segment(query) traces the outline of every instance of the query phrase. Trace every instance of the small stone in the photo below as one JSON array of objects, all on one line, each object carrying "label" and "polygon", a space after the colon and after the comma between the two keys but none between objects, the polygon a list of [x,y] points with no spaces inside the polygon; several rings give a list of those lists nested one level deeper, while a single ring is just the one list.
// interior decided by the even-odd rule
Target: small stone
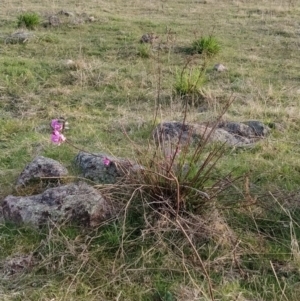
[{"label": "small stone", "polygon": [[269,132],[270,128],[259,121],[247,121],[242,123],[238,122],[223,122],[219,123],[218,128],[221,128],[227,131],[232,134],[244,137],[249,138],[265,137]]},{"label": "small stone", "polygon": [[17,187],[24,186],[26,186],[32,180],[41,178],[46,177],[58,177],[56,178],[62,177],[67,175],[68,173],[67,169],[57,161],[50,158],[48,158],[41,156],[37,156],[32,162],[27,165],[20,175],[17,180]]},{"label": "small stone", "polygon": [[83,18],[78,18],[76,17],[72,19],[70,23],[70,24],[75,25],[80,25],[85,23],[85,22]]},{"label": "small stone", "polygon": [[[136,163],[126,159],[116,158],[103,153],[98,153],[92,154],[83,152],[79,152],[75,159],[76,164],[79,166],[83,174],[83,177],[90,179],[97,183],[102,183],[111,184],[115,183],[129,172],[136,172],[143,168]],[[111,163],[106,164],[107,160]]]},{"label": "small stone", "polygon": [[58,12],[58,14],[67,16],[68,17],[74,17],[75,16],[73,12],[68,11],[64,10],[60,10],[62,11]]},{"label": "small stone", "polygon": [[5,258],[0,264],[2,265],[5,276],[12,276],[18,273],[25,272],[23,271],[29,270],[34,266],[35,262],[35,260],[32,253],[30,254],[20,254]]},{"label": "small stone", "polygon": [[157,38],[158,40],[158,36],[157,36],[152,33],[149,33],[145,34],[141,37],[140,42],[141,43],[147,43],[152,44]]},{"label": "small stone", "polygon": [[8,44],[25,43],[29,41],[34,36],[31,32],[25,31],[19,31],[12,34],[5,39],[5,43]]},{"label": "small stone", "polygon": [[253,120],[244,122],[242,122],[251,128],[254,136],[264,137],[268,135],[270,131],[270,127],[266,125],[259,121]]},{"label": "small stone", "polygon": [[68,59],[60,61],[60,64],[65,67],[72,69],[72,68],[76,67],[76,63],[72,60],[71,59]]},{"label": "small stone", "polygon": [[48,20],[48,25],[55,27],[58,27],[61,23],[60,18],[58,16],[54,15],[53,15],[49,17]]},{"label": "small stone", "polygon": [[222,72],[228,70],[227,67],[226,67],[222,64],[219,63],[214,66],[214,70],[219,71],[217,72]]}]

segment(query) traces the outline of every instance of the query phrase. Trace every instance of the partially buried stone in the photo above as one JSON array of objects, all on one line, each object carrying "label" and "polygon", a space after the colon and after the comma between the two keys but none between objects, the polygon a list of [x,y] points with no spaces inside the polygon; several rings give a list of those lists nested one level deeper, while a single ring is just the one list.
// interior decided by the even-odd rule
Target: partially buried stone
[{"label": "partially buried stone", "polygon": [[1,206],[4,220],[19,224],[28,224],[37,227],[41,227],[49,222],[58,223],[72,222],[80,225],[89,226],[96,226],[112,216],[112,207],[98,191],[84,182],[80,182],[48,189],[41,194],[29,196],[14,196],[10,195],[5,198]]},{"label": "partially buried stone", "polygon": [[159,37],[152,33],[147,33],[143,35],[140,40],[140,43],[147,43],[151,44]]},{"label": "partially buried stone", "polygon": [[5,39],[5,43],[8,44],[25,43],[29,41],[30,39],[34,37],[33,33],[26,31],[21,30],[23,31],[18,31],[10,35]]},{"label": "partially buried stone", "polygon": [[21,173],[17,180],[17,184],[16,182],[17,187],[24,186],[25,186],[30,183],[31,180],[47,177],[52,178],[50,177],[55,177],[57,178],[65,176],[68,174],[68,170],[61,164],[57,161],[50,158],[48,158],[41,156],[37,156],[32,162],[27,165]]},{"label": "partially buried stone", "polygon": [[115,183],[126,175],[130,172],[135,172],[142,169],[140,165],[127,159],[118,158],[110,156],[104,153],[98,153],[90,154],[92,153],[79,152],[75,159],[76,164],[79,166],[82,172],[82,176],[91,180],[97,183],[111,184]]},{"label": "partially buried stone", "polygon": [[[92,154],[83,152],[79,152],[75,159],[76,164],[80,168],[82,172],[82,176],[91,180],[98,183],[107,183],[111,184],[116,182],[117,178],[121,176],[120,172],[117,169],[113,159],[109,156],[103,153],[98,153]],[[106,157],[110,160],[110,164],[106,165],[104,161]]]},{"label": "partially buried stone", "polygon": [[204,124],[186,123],[170,121],[172,122],[164,122],[158,125],[153,131],[153,135],[155,142],[164,148],[170,145],[187,145],[205,142],[219,142],[224,143],[229,146],[240,147],[252,147],[254,143],[265,137],[269,132],[269,128],[261,122],[257,121],[249,121],[240,123],[236,122],[222,122],[218,124],[216,128]]},{"label": "partially buried stone", "polygon": [[217,63],[219,64],[215,64],[214,69],[215,70],[219,72],[222,72],[227,70],[227,69],[223,64]]},{"label": "partially buried stone", "polygon": [[238,122],[223,122],[219,123],[218,128],[222,128],[232,134],[237,135],[238,135],[249,138],[255,138],[264,137],[269,133],[270,129],[270,128],[262,123],[263,122],[252,120],[254,121]]},{"label": "partially buried stone", "polygon": [[69,11],[63,10],[62,10],[58,12],[58,14],[67,16],[68,17],[74,17],[74,13]]},{"label": "partially buried stone", "polygon": [[55,15],[51,15],[53,16],[49,16],[48,21],[48,25],[53,26],[51,27],[56,27],[60,25],[61,23],[61,21],[59,17]]},{"label": "partially buried stone", "polygon": [[231,146],[241,146],[250,144],[252,142],[250,140],[244,137],[238,137],[234,135],[225,129],[219,128],[213,129],[213,128],[203,124],[188,123],[176,122],[165,122],[160,124],[154,129],[153,134],[154,139],[156,143],[161,145],[163,148],[168,147],[170,144],[174,146],[178,144],[183,145],[189,145],[208,142],[219,142],[224,143]]}]

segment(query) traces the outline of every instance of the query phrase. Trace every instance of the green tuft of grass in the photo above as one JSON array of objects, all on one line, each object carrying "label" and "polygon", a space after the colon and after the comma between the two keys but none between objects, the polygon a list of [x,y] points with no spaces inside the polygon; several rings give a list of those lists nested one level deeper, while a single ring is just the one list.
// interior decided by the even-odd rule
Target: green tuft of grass
[{"label": "green tuft of grass", "polygon": [[199,39],[194,41],[192,44],[192,51],[195,53],[202,54],[206,56],[211,57],[216,55],[220,52],[221,48],[221,46],[218,40],[213,36],[204,36]]},{"label": "green tuft of grass", "polygon": [[40,23],[41,21],[40,17],[37,13],[33,12],[26,12],[28,13],[24,13],[18,16],[17,21],[17,26],[20,27],[25,27],[32,30],[36,28]]},{"label": "green tuft of grass", "polygon": [[199,95],[201,91],[201,89],[204,85],[206,81],[206,77],[204,71],[198,68],[192,67],[180,71],[178,70],[176,71],[174,88],[177,94],[181,96],[188,95],[193,95],[197,94]]},{"label": "green tuft of grass", "polygon": [[137,51],[137,55],[142,58],[149,58],[151,55],[151,45],[147,44],[142,44],[138,46]]}]

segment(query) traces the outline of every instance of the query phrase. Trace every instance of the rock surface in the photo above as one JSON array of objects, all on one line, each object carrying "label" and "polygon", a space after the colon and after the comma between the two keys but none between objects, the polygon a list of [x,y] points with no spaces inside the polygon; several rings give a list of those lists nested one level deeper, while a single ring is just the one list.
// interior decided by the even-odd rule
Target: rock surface
[{"label": "rock surface", "polygon": [[[95,182],[100,183],[115,183],[121,175],[118,171],[114,163],[112,162],[113,158],[103,153],[91,154],[83,152],[79,152],[75,159],[76,164],[78,165],[82,172],[83,177],[87,178]],[[109,159],[111,162],[108,166],[103,163],[105,158]]]},{"label": "rock surface", "polygon": [[261,122],[259,121],[247,121],[242,123],[234,122],[221,122],[218,126],[218,128],[222,128],[230,133],[234,135],[242,136],[248,138],[261,138],[267,136],[270,130],[269,127],[268,127]]},{"label": "rock surface", "polygon": [[[129,160],[117,158],[112,157],[103,153],[99,153],[91,154],[92,153],[79,152],[75,159],[76,164],[79,166],[83,174],[83,177],[87,178],[97,183],[113,184],[123,177],[128,172],[136,170],[141,168],[139,165]],[[111,162],[109,164],[105,164],[103,160],[107,159]]]},{"label": "rock surface", "polygon": [[158,125],[153,131],[153,135],[155,142],[163,145],[166,143],[176,144],[179,142],[180,144],[199,143],[204,140],[207,139],[212,142],[219,142],[224,143],[230,146],[241,147],[246,147],[251,146],[256,142],[266,136],[269,132],[269,128],[259,121],[249,121],[244,123],[230,122],[220,122],[215,129],[206,125],[200,124],[184,124],[181,122],[165,122]]},{"label": "rock surface", "polygon": [[17,187],[20,186],[24,186],[28,184],[31,180],[38,179],[42,177],[55,177],[59,178],[60,177],[65,176],[68,174],[68,170],[62,165],[57,161],[52,159],[41,156],[37,156],[32,162],[27,165],[20,175],[17,180]]},{"label": "rock surface", "polygon": [[30,39],[34,37],[34,34],[30,32],[22,30],[23,31],[18,31],[12,34],[5,39],[5,43],[8,44],[25,43],[29,41]]},{"label": "rock surface", "polygon": [[35,262],[35,260],[33,255],[32,253],[30,254],[20,254],[9,257],[7,257],[1,261],[0,262],[0,277],[6,277],[15,276],[15,274],[25,272],[23,271],[28,271],[34,266]]},{"label": "rock surface", "polygon": [[61,21],[59,17],[55,15],[52,15],[48,17],[48,19],[47,23],[43,24],[46,26],[59,27],[57,26],[61,25]]},{"label": "rock surface", "polygon": [[226,68],[223,64],[217,63],[219,64],[215,64],[214,66],[214,70],[219,71],[217,72],[222,72],[227,70],[227,66]]},{"label": "rock surface", "polygon": [[75,16],[74,13],[66,10],[62,10],[58,12],[58,14],[67,16],[68,17],[74,17]]},{"label": "rock surface", "polygon": [[80,182],[48,189],[41,194],[29,196],[14,196],[10,195],[5,198],[2,204],[2,212],[4,220],[8,220],[18,224],[29,224],[38,227],[46,224],[50,220],[55,223],[72,222],[82,225],[91,226],[95,226],[111,217],[112,213],[112,209],[110,205],[97,190],[83,182]]},{"label": "rock surface", "polygon": [[152,44],[157,38],[158,40],[158,36],[157,36],[152,33],[147,33],[143,35],[142,36],[140,40],[140,43],[147,43]]}]

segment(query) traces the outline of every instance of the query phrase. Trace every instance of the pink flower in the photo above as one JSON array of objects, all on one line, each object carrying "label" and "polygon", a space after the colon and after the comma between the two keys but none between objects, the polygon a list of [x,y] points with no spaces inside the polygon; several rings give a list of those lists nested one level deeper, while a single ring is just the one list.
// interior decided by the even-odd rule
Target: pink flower
[{"label": "pink flower", "polygon": [[51,141],[56,144],[59,145],[66,140],[65,136],[61,133],[63,131],[64,127],[64,123],[60,121],[57,119],[53,119],[51,122],[51,127],[53,130],[51,136]]},{"label": "pink flower", "polygon": [[54,143],[59,145],[66,140],[65,136],[58,131],[56,130],[54,130],[51,135],[51,141]]},{"label": "pink flower", "polygon": [[51,126],[54,131],[59,131],[59,132],[63,130],[63,124],[61,122],[60,123],[58,119],[53,119],[51,122]]},{"label": "pink flower", "polygon": [[105,166],[109,166],[111,162],[106,156],[104,159],[103,157],[103,163]]}]

